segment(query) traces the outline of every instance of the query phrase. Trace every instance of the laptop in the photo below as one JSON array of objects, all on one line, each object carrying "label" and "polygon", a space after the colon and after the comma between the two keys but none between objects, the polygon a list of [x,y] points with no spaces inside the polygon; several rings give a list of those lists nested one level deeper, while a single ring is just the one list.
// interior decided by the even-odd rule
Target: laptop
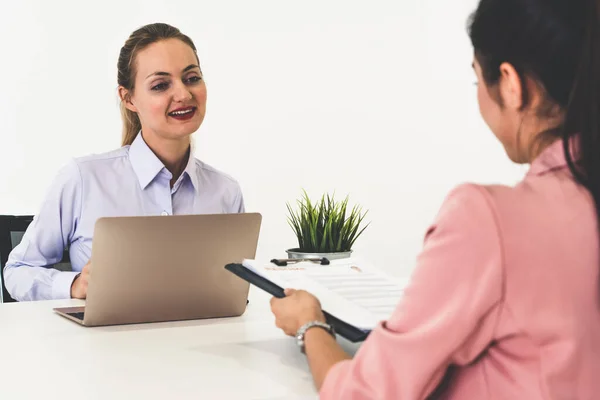
[{"label": "laptop", "polygon": [[86,327],[241,316],[246,308],[250,284],[224,269],[225,264],[255,258],[262,216],[257,213],[236,214],[118,217],[106,217],[98,219],[95,225],[92,250],[92,263],[85,307],[64,307],[54,308],[54,312]]}]

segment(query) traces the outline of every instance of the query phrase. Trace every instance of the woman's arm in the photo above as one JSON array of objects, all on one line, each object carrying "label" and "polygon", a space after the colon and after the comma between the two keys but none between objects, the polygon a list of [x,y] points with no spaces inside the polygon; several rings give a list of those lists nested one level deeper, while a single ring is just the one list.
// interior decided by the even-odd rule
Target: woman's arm
[{"label": "woman's arm", "polygon": [[60,171],[51,186],[38,213],[28,228],[21,241],[10,254],[4,270],[5,285],[8,291],[14,299],[20,301],[71,298],[71,285],[76,276],[77,272],[55,270],[52,266],[61,261],[65,247],[70,242],[81,211],[81,177],[77,166],[73,160]]},{"label": "woman's arm", "polygon": [[[276,318],[276,325],[290,336],[295,336],[304,325],[314,321],[325,323],[326,319],[322,311],[318,299],[311,294],[303,290],[285,289],[286,298],[281,299],[271,298],[271,308]],[[304,350],[307,357],[316,387],[320,388],[329,370],[337,363],[351,358],[339,345],[331,334],[321,327],[313,326],[304,332]]]},{"label": "woman's arm", "polygon": [[312,328],[307,331],[305,335],[305,351],[317,390],[320,390],[327,374],[334,365],[342,361],[352,359],[328,332],[323,329],[317,328]]}]

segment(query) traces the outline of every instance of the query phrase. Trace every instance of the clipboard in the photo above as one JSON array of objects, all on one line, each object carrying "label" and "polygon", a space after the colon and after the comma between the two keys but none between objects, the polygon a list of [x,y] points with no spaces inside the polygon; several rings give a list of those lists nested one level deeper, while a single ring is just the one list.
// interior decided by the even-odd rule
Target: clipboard
[{"label": "clipboard", "polygon": [[[225,266],[226,269],[242,279],[276,297],[281,298],[285,297],[284,289],[271,281],[240,264],[232,263]],[[356,327],[322,310],[328,324],[332,326],[337,334],[354,343],[365,341],[371,331],[366,331]]]}]

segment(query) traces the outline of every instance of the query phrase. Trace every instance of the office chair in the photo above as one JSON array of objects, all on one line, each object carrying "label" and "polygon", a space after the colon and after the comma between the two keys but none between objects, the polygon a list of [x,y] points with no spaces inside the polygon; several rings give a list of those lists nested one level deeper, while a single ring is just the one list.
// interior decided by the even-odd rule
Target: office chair
[{"label": "office chair", "polygon": [[[10,295],[6,289],[4,281],[4,267],[13,248],[19,244],[28,226],[33,220],[33,216],[26,215],[20,216],[0,215],[0,280],[2,289],[0,293],[0,302],[6,303],[15,301]],[[65,271],[71,270],[68,248],[64,250],[62,262],[53,267]]]}]

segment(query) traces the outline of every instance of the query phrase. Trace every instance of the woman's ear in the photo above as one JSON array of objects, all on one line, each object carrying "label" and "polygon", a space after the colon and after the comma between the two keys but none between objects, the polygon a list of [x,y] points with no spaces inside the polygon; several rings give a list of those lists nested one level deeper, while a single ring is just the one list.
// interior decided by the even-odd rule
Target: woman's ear
[{"label": "woman's ear", "polygon": [[499,93],[502,99],[502,104],[506,107],[519,112],[525,105],[523,100],[524,84],[519,74],[513,66],[509,63],[504,62],[500,66]]},{"label": "woman's ear", "polygon": [[133,112],[137,112],[137,108],[135,106],[131,101],[131,92],[122,86],[119,86],[118,91],[119,96],[124,106],[129,110]]}]

